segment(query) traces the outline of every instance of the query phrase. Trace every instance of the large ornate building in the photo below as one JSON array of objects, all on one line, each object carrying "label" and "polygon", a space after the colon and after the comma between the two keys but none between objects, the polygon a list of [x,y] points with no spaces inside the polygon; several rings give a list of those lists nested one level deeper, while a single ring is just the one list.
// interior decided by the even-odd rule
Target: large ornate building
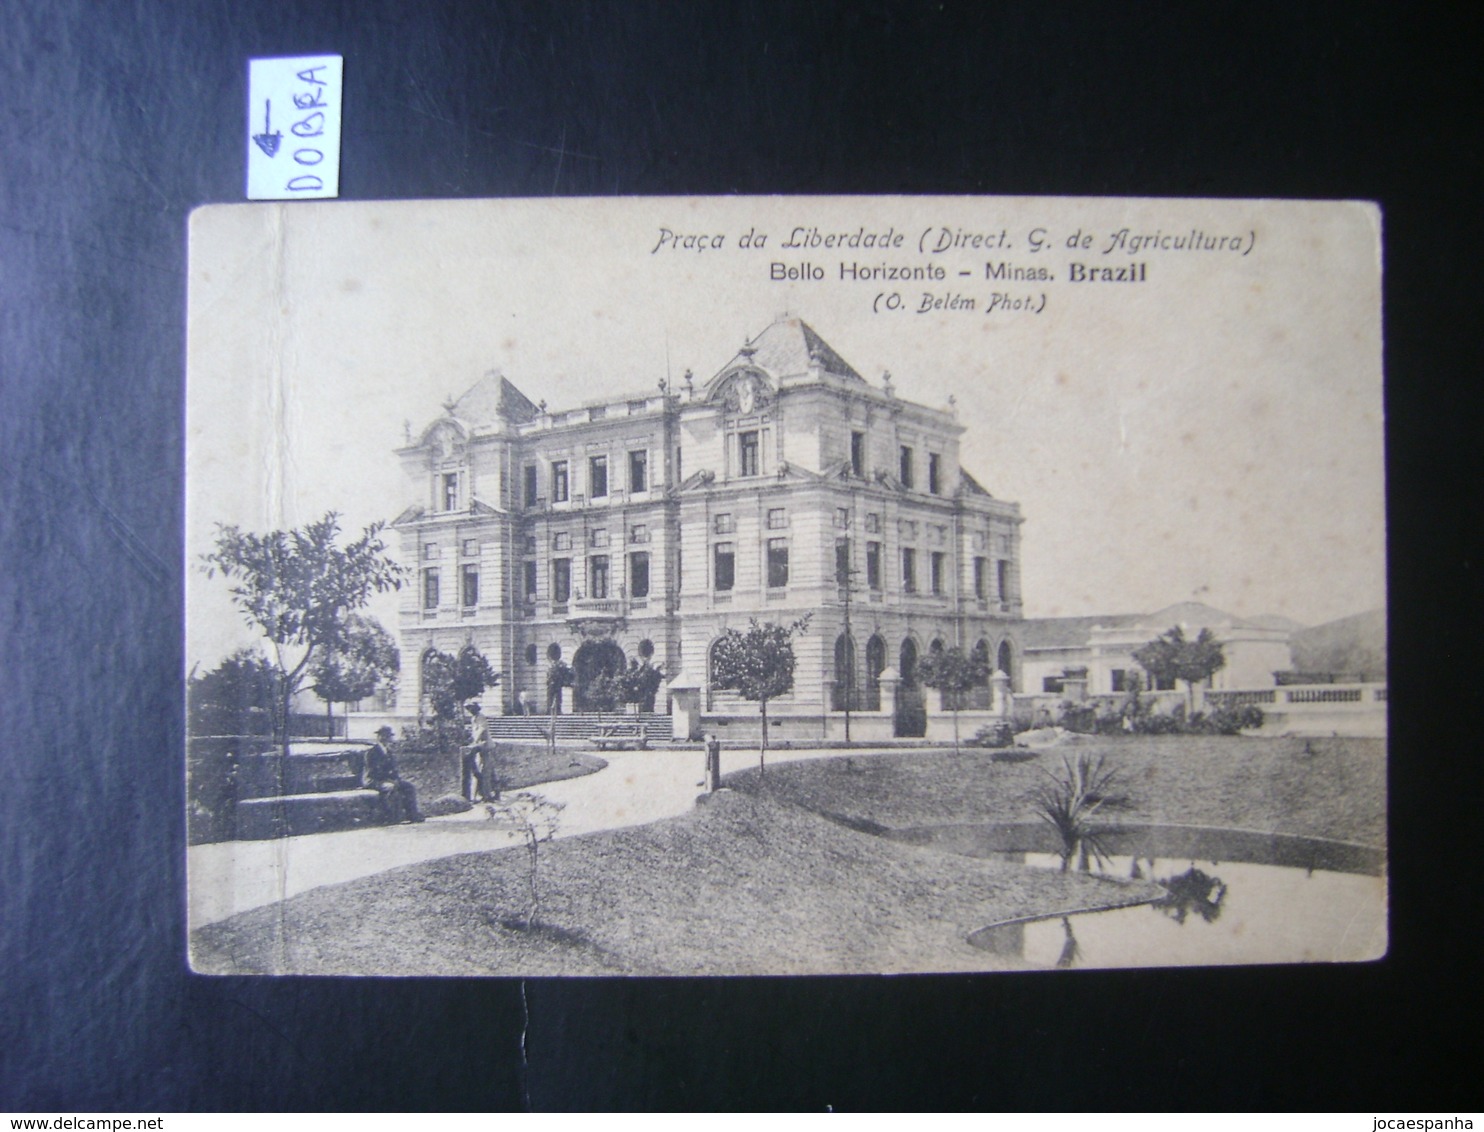
[{"label": "large ornate building", "polygon": [[[788,317],[766,328],[703,385],[693,380],[559,410],[534,403],[498,372],[478,381],[400,453],[414,503],[395,522],[405,563],[417,573],[399,625],[405,658],[475,645],[501,674],[502,709],[546,708],[545,674],[556,649],[577,670],[576,707],[593,675],[639,656],[701,691],[705,710],[722,715],[754,709],[710,688],[710,650],[723,629],[757,619],[787,624],[812,613],[809,629],[796,643],[795,691],[769,710],[782,726],[807,732],[837,710],[880,711],[880,673],[891,667],[900,674],[903,698],[913,696],[917,659],[928,649],[957,645],[1020,680],[1019,506],[992,497],[958,462],[961,427],[953,413],[899,398],[889,374],[870,384],[802,321]],[[399,715],[419,712],[422,664],[406,664],[400,688]]]}]

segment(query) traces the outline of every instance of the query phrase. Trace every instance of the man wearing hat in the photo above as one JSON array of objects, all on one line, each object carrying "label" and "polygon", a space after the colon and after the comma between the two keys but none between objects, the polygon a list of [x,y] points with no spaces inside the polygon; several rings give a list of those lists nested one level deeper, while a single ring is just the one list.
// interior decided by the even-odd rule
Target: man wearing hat
[{"label": "man wearing hat", "polygon": [[387,745],[394,736],[394,730],[389,726],[383,725],[376,730],[377,741],[367,752],[364,766],[363,787],[376,790],[381,794],[389,821],[393,823],[420,822],[424,820],[418,809],[415,786],[400,777],[395,761]]},{"label": "man wearing hat", "polygon": [[482,713],[482,706],[477,702],[469,702],[465,707],[470,716],[470,744],[463,749],[462,766],[462,785],[464,798],[471,803],[481,800],[486,801],[499,800],[498,785],[494,782],[492,738],[488,720]]}]

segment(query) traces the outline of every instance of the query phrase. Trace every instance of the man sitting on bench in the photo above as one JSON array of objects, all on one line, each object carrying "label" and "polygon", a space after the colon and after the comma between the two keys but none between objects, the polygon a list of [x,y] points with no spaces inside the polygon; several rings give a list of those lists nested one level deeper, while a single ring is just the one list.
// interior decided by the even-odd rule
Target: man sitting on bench
[{"label": "man sitting on bench", "polygon": [[365,788],[377,790],[381,795],[388,819],[391,823],[420,822],[424,820],[418,809],[415,787],[402,778],[387,745],[394,736],[394,730],[389,726],[383,725],[376,730],[377,742],[367,751],[363,776]]}]

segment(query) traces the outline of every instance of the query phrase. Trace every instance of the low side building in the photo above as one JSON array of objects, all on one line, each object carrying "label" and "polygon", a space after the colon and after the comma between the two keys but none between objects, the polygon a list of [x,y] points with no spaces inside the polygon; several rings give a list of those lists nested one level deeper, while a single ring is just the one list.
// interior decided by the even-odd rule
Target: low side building
[{"label": "low side building", "polygon": [[[1225,664],[1210,681],[1212,690],[1265,688],[1275,686],[1275,673],[1292,668],[1289,639],[1296,624],[1279,617],[1242,618],[1194,601],[1178,603],[1149,614],[1121,614],[1060,618],[1030,618],[1023,623],[1024,661],[1024,690],[1031,693],[1058,693],[1067,669],[1086,669],[1088,694],[1109,694],[1125,692],[1129,674],[1137,671],[1148,688],[1151,681],[1132,656],[1135,650],[1177,625],[1191,638],[1208,628],[1222,645]],[[1170,684],[1160,684],[1155,690],[1169,690]]]}]

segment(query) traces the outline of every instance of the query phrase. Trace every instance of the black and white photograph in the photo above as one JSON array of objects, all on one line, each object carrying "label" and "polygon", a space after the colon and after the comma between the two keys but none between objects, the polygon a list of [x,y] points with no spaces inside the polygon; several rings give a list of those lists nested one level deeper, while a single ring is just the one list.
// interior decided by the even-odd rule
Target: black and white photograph
[{"label": "black and white photograph", "polygon": [[186,548],[190,963],[209,974],[660,976],[965,972],[1370,961],[1386,954],[1386,643],[1379,210],[1365,203],[1064,198],[739,197],[228,205],[197,210],[190,229]]}]

